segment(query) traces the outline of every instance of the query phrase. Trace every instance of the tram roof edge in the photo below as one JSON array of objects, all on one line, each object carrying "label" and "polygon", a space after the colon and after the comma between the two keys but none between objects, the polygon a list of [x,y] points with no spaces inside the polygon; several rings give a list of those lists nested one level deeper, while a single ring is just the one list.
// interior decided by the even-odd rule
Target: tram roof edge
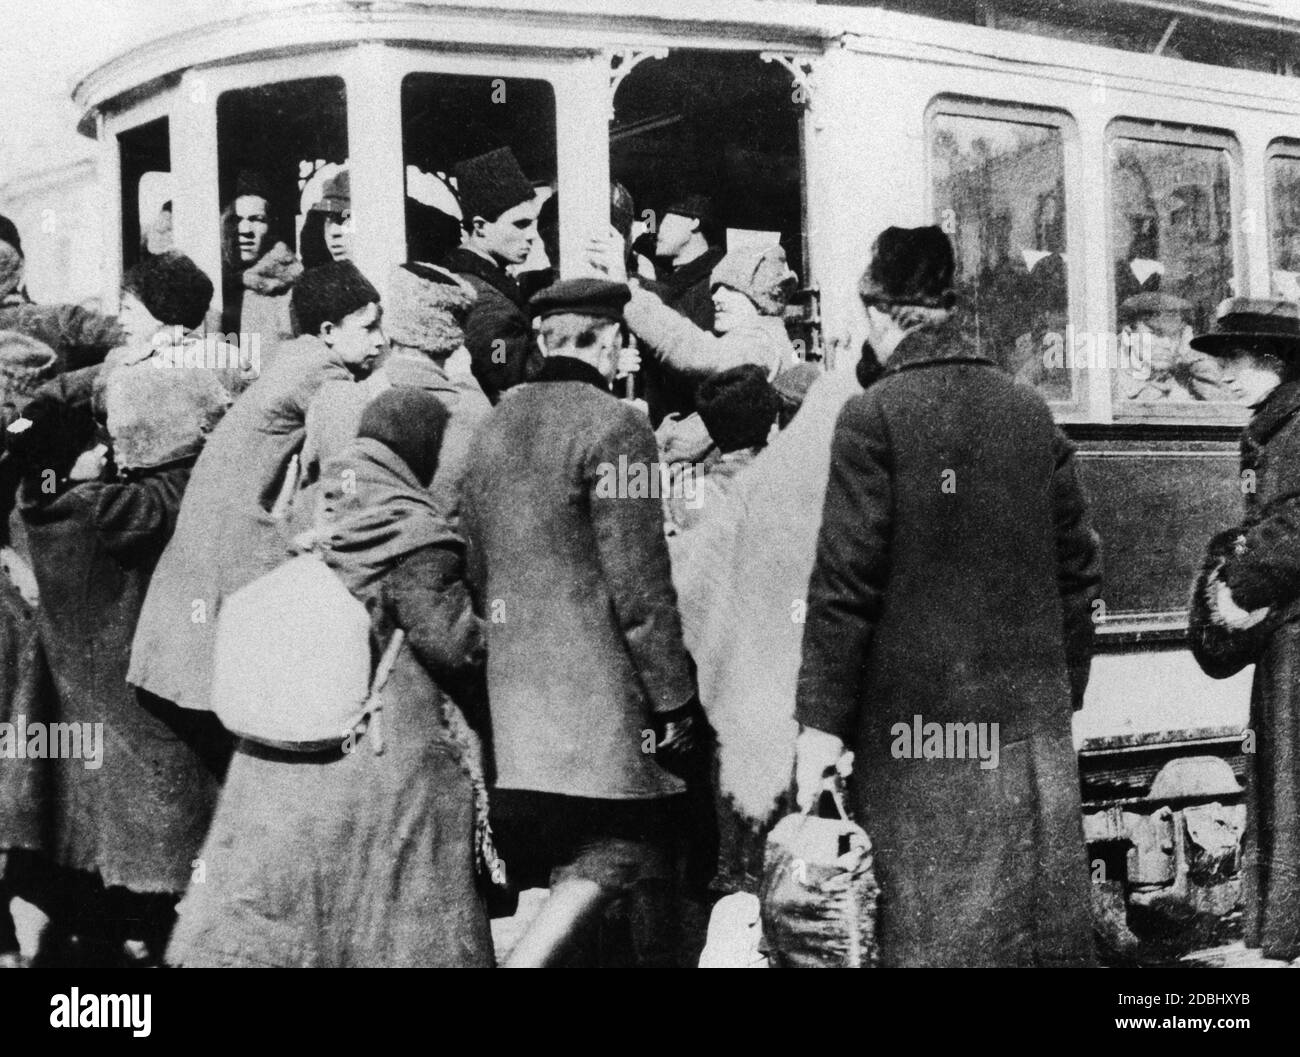
[{"label": "tram roof edge", "polygon": [[[497,46],[520,50],[597,51],[612,45],[611,30],[624,30],[636,36],[625,43],[635,46],[644,36],[701,37],[701,46],[737,39],[760,40],[774,48],[821,49],[841,31],[835,28],[845,8],[795,0],[696,0],[687,7],[676,0],[253,0],[236,15],[220,15],[137,42],[71,79],[70,94],[83,113],[80,131],[93,136],[93,112],[133,92],[195,67],[364,41],[429,39],[430,15],[437,15],[437,43]],[[551,43],[541,44],[538,30],[557,29]],[[255,40],[250,33],[253,28],[262,32]]]}]

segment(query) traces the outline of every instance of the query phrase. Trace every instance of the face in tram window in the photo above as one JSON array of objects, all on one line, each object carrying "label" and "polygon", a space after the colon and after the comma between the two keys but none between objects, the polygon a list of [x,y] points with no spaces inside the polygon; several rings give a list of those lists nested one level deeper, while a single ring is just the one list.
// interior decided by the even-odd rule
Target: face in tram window
[{"label": "face in tram window", "polygon": [[320,337],[356,375],[365,376],[372,370],[379,356],[386,349],[386,340],[380,327],[381,309],[377,303],[373,303],[347,315],[337,324],[327,322],[321,325]]},{"label": "face in tram window", "polygon": [[537,227],[538,203],[534,201],[519,204],[504,212],[494,221],[488,221],[481,217],[474,217],[473,238],[478,247],[506,265],[520,265],[527,259],[538,236]]},{"label": "face in tram window", "polygon": [[270,227],[268,204],[265,198],[257,195],[241,195],[235,201],[235,210],[239,253],[241,262],[245,264],[250,264],[260,259],[268,248],[267,243]]},{"label": "face in tram window", "polygon": [[1265,349],[1243,346],[1232,350],[1230,354],[1223,358],[1220,378],[1223,385],[1239,400],[1248,407],[1254,407],[1261,403],[1280,383],[1285,372],[1285,366],[1283,360]]},{"label": "face in tram window", "polygon": [[117,317],[120,327],[126,335],[130,344],[146,344],[167,325],[154,317],[147,307],[132,293],[128,291],[122,294],[120,310]]},{"label": "face in tram window", "polygon": [[727,286],[719,285],[713,289],[712,298],[715,312],[714,331],[719,334],[724,334],[754,320],[760,314],[756,305],[745,295]]},{"label": "face in tram window", "polygon": [[657,257],[674,259],[685,250],[692,236],[698,230],[699,220],[670,212],[663,216],[656,238],[655,253]]},{"label": "face in tram window", "polygon": [[352,259],[352,245],[354,231],[351,211],[327,214],[324,225],[324,236],[327,249],[334,261],[348,260]]}]

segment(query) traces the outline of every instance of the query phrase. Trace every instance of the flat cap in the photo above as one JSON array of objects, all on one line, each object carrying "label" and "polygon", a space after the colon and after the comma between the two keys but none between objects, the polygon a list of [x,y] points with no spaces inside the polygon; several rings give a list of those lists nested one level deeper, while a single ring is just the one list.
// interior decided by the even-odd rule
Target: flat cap
[{"label": "flat cap", "polygon": [[1193,306],[1188,302],[1171,294],[1158,291],[1149,291],[1130,296],[1121,303],[1118,311],[1122,322],[1146,316],[1162,314],[1186,314],[1191,311]]},{"label": "flat cap", "polygon": [[592,278],[580,278],[560,281],[534,295],[529,302],[533,319],[559,314],[577,314],[623,322],[623,308],[631,297],[627,284]]}]

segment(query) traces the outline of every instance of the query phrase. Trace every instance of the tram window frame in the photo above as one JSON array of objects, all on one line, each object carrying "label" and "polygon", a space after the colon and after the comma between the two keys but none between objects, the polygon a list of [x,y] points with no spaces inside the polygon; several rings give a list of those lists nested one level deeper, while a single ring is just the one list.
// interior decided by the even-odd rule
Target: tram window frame
[{"label": "tram window frame", "polygon": [[[1066,261],[1066,324],[1076,332],[1084,326],[1084,273],[1085,247],[1078,180],[1069,177],[1080,169],[1082,153],[1079,129],[1073,115],[1062,109],[1036,106],[1011,100],[994,100],[948,94],[935,97],[927,107],[924,118],[927,215],[952,235],[939,212],[935,148],[937,123],[942,118],[971,119],[1048,128],[1060,134],[1062,209],[1065,229],[1065,248],[1061,255]],[[1031,387],[1046,399],[1056,416],[1071,420],[1096,418],[1090,388],[1076,367],[1071,372],[1071,397],[1054,400],[1036,386]],[[1067,267],[1070,261],[1080,262],[1074,268]]]},{"label": "tram window frame", "polygon": [[[175,173],[172,156],[170,114],[163,114],[116,131],[114,137],[118,154],[120,178],[120,256],[123,273],[139,263],[143,256],[142,234],[154,219],[142,217],[140,207],[140,190],[144,177],[152,173],[163,173],[172,179],[175,191]],[[166,168],[159,168],[157,163],[163,160],[164,152]]]},{"label": "tram window frame", "polygon": [[[1229,245],[1232,260],[1231,289],[1243,294],[1247,288],[1249,249],[1240,219],[1242,212],[1243,155],[1239,138],[1232,130],[1208,128],[1119,115],[1109,122],[1104,134],[1106,258],[1109,277],[1105,287],[1108,325],[1112,333],[1120,333],[1115,263],[1121,260],[1121,248],[1115,241],[1116,180],[1113,153],[1118,142],[1123,140],[1177,147],[1218,150],[1227,154]],[[1232,401],[1141,402],[1121,400],[1115,392],[1120,380],[1118,372],[1111,372],[1111,420],[1118,425],[1196,425],[1240,427],[1248,420],[1248,409]]]},{"label": "tram window frame", "polygon": [[[1300,301],[1300,289],[1289,291],[1279,288],[1276,274],[1280,269],[1275,247],[1274,232],[1280,218],[1274,191],[1275,182],[1272,171],[1272,162],[1279,160],[1293,161],[1300,167],[1300,140],[1278,137],[1268,145],[1265,156],[1265,183],[1270,297],[1281,297]],[[1294,270],[1297,276],[1296,285],[1300,288],[1300,267]],[[1300,222],[1295,230],[1300,231]],[[1295,255],[1300,258],[1300,251]]]}]

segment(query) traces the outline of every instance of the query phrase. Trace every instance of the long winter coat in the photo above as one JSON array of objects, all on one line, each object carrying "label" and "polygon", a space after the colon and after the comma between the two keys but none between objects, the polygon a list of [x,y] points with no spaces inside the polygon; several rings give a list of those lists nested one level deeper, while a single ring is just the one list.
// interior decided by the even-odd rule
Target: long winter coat
[{"label": "long winter coat", "polygon": [[493,963],[487,915],[476,883],[475,802],[465,744],[450,724],[449,694],[481,672],[483,637],[463,581],[463,547],[438,519],[408,467],[388,447],[369,439],[357,441],[325,472],[332,481],[350,469],[359,501],[379,515],[385,507],[369,502],[372,495],[402,496],[413,517],[367,520],[342,550],[326,557],[371,614],[377,654],[400,627],[407,637],[383,692],[383,754],[375,754],[375,727],[365,730],[350,752],[292,754],[241,743],[234,759],[203,856],[207,875],[183,901],[167,960],[184,965],[319,967],[398,966],[483,967]]},{"label": "long winter coat", "polygon": [[[681,783],[659,767],[644,747],[651,712],[676,709],[689,701],[693,690],[671,578],[660,497],[635,487],[630,476],[639,466],[653,476],[657,464],[654,437],[644,416],[606,392],[599,372],[574,358],[550,357],[538,380],[511,392],[483,423],[472,442],[461,505],[461,528],[469,548],[468,575],[488,625],[488,688],[497,786],[604,799],[653,799],[682,791]],[[619,488],[620,463],[630,487]]]},{"label": "long winter coat", "polygon": [[496,404],[504,391],[533,377],[540,368],[541,358],[533,336],[526,302],[516,281],[497,265],[471,250],[459,248],[447,256],[442,263],[447,269],[456,273],[473,287],[477,295],[464,324],[465,344],[471,355],[474,375],[491,403]]},{"label": "long winter coat", "polygon": [[60,866],[100,874],[105,884],[143,892],[179,893],[186,888],[215,804],[228,747],[227,736],[213,717],[182,712],[167,703],[139,695],[125,682],[132,634],[153,568],[173,528],[193,462],[193,455],[115,482],[83,482],[49,496],[35,477],[24,484],[21,506],[42,601],[37,612],[40,637],[54,687],[47,718],[57,723],[102,724],[101,765],[88,768],[84,759],[48,760],[49,784],[43,783],[47,854]]},{"label": "long winter coat", "polygon": [[1247,533],[1242,555],[1226,564],[1221,575],[1237,605],[1250,611],[1267,606],[1280,610],[1283,619],[1255,668],[1249,725],[1256,738],[1256,752],[1247,755],[1247,824],[1243,860],[1243,877],[1246,896],[1246,942],[1271,958],[1290,959],[1300,956],[1300,751],[1300,607],[1296,601],[1300,596],[1300,381],[1280,385],[1255,412],[1241,439],[1241,471],[1254,473],[1254,490],[1245,492]]},{"label": "long winter coat", "polygon": [[[879,931],[883,961],[891,965],[1083,965],[1092,960],[1088,886],[1071,718],[1086,683],[1092,632],[1090,605],[1099,587],[1098,547],[1076,479],[1072,448],[1056,428],[1044,400],[965,347],[952,329],[912,332],[899,344],[882,379],[846,404],[836,425],[823,517],[809,592],[795,714],[803,724],[840,736],[856,754],[850,804],[874,841],[881,894]],[[983,724],[984,744],[954,741],[949,759],[920,758],[911,731],[923,723]],[[995,723],[999,748],[995,767],[991,747]]]},{"label": "long winter coat", "polygon": [[348,381],[353,374],[318,338],[305,336],[287,344],[259,379],[241,396],[209,438],[196,465],[172,539],[158,564],[136,631],[128,679],[134,685],[188,709],[210,709],[211,668],[218,609],[222,599],[283,562],[289,556],[286,523],[271,516],[291,459],[303,446],[307,408],[320,386],[330,380]]}]

